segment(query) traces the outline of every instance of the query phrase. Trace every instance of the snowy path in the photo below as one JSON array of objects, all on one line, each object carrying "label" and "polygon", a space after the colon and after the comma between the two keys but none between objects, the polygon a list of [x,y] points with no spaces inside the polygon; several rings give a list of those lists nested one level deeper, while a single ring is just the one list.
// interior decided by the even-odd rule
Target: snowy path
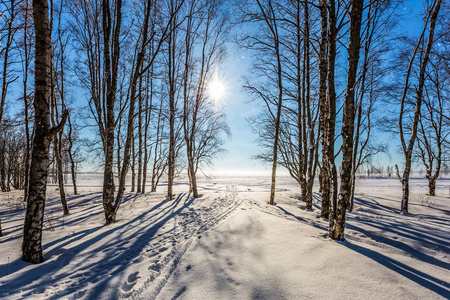
[{"label": "snowy path", "polygon": [[[71,216],[54,217],[54,228],[45,234],[44,248],[45,262],[39,265],[29,265],[20,260],[21,227],[24,210],[17,210],[12,214],[13,218],[5,222],[6,236],[0,245],[0,299],[99,299],[148,298],[141,295],[145,291],[153,299],[175,268],[179,260],[199,234],[218,223],[236,210],[243,200],[236,198],[236,193],[231,186],[226,186],[220,192],[197,199],[191,198],[189,193],[182,193],[172,202],[165,201],[163,194],[155,193],[139,196],[130,194],[122,205],[117,224],[104,225],[101,207],[101,195],[95,194],[70,198],[72,206]],[[60,205],[54,198],[49,201],[48,211],[60,211]]]},{"label": "snowy path", "polygon": [[411,257],[389,252],[389,250],[359,243],[354,241],[339,243],[323,238],[324,233],[321,229],[264,212],[258,207],[247,201],[238,212],[205,233],[193,243],[190,250],[185,254],[174,273],[158,296],[157,300],[172,299],[348,299],[436,299],[450,297],[448,282],[450,271],[424,263]]}]

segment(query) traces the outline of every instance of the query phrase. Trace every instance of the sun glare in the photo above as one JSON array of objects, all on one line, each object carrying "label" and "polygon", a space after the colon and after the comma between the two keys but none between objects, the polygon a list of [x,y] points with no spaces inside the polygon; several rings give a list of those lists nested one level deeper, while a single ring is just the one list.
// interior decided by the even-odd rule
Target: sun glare
[{"label": "sun glare", "polygon": [[224,84],[222,80],[221,80],[216,76],[214,76],[210,82],[209,81],[207,92],[209,97],[215,101],[219,101],[223,99],[224,98],[226,93],[226,89]]}]

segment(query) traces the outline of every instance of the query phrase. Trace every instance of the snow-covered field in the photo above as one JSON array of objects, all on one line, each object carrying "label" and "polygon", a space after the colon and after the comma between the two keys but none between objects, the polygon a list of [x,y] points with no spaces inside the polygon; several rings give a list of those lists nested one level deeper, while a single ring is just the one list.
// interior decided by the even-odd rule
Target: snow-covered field
[{"label": "snow-covered field", "polygon": [[71,186],[67,185],[70,216],[63,216],[56,185],[49,185],[43,239],[45,263],[38,265],[30,265],[21,261],[20,252],[24,211],[24,204],[18,191],[0,194],[0,214],[4,236],[0,238],[0,299],[116,299],[127,298],[150,299],[378,299],[450,299],[450,180],[438,181],[437,197],[428,197],[426,180],[413,180],[409,215],[399,215],[401,189],[397,179],[359,179],[354,212],[347,214],[346,242],[336,242],[327,238],[328,222],[320,218],[320,197],[316,190],[313,211],[305,211],[299,197],[299,186],[288,177],[277,178],[276,206],[267,206],[270,184],[269,177],[219,177],[199,180],[201,198],[190,199],[186,180],[173,187],[178,196],[174,202],[165,201],[165,185],[161,185],[156,193],[141,195],[129,193],[119,209],[118,222],[111,225],[104,225],[101,197],[101,175],[85,174],[79,180],[80,196],[71,195]]}]

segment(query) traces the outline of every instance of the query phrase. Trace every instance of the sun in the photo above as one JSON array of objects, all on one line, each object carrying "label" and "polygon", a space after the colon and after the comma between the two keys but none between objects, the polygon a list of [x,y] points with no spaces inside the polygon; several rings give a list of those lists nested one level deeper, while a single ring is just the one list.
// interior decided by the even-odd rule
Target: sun
[{"label": "sun", "polygon": [[226,88],[224,83],[218,76],[214,76],[208,84],[207,91],[208,97],[217,102],[222,101],[226,94]]}]

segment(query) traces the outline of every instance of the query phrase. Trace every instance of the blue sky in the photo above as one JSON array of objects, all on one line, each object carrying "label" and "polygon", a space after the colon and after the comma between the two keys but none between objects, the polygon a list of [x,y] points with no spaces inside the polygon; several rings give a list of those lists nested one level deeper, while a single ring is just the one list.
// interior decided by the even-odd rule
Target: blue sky
[{"label": "blue sky", "polygon": [[[249,73],[251,65],[251,52],[243,49],[239,49],[235,46],[229,45],[229,56],[224,65],[221,75],[226,83],[227,90],[227,94],[222,104],[231,130],[232,137],[227,140],[225,147],[227,152],[215,161],[213,173],[242,174],[253,174],[257,173],[270,174],[271,165],[251,158],[260,151],[255,141],[257,137],[252,131],[246,119],[259,113],[254,103],[249,103],[249,96],[242,92],[242,77]],[[405,1],[399,8],[398,13],[403,16],[403,21],[398,30],[403,33],[415,34],[421,30],[423,25],[422,19],[419,15],[423,9],[423,1],[419,0]],[[374,163],[379,164],[394,166],[392,165],[397,164],[402,165],[403,159],[402,155],[398,152],[398,137],[378,132],[374,135],[374,139],[381,139],[389,141],[389,155],[380,155]],[[288,173],[280,167],[278,173]],[[336,144],[336,152],[340,145]],[[339,127],[336,131],[340,131]]]}]

